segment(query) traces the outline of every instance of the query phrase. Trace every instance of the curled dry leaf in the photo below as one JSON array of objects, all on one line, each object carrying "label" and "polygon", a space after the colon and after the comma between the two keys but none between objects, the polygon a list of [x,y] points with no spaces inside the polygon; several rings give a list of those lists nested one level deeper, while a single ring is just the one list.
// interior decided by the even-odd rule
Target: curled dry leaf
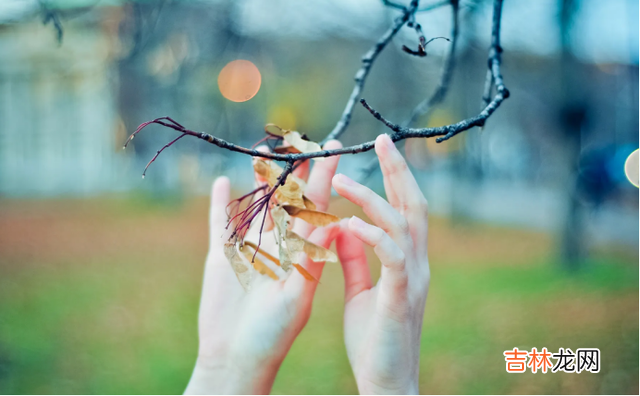
[{"label": "curled dry leaf", "polygon": [[305,196],[303,194],[303,201],[306,209],[312,210],[316,210],[316,206],[315,203]]},{"label": "curled dry leaf", "polygon": [[[293,131],[289,131],[283,134],[284,140],[301,152],[304,153],[321,151],[322,150],[321,146],[317,143],[309,140],[304,140],[301,136],[299,132]],[[324,161],[325,157],[316,157],[312,160],[320,161]]]},{"label": "curled dry leaf", "polygon": [[284,235],[286,235],[289,223],[289,217],[285,210],[280,206],[278,205],[273,208],[271,212],[274,223],[276,227],[276,238],[279,249],[279,258],[282,269],[288,272],[292,269],[292,262],[291,255],[288,244],[285,247]]},{"label": "curled dry leaf", "polygon": [[[306,187],[306,183],[301,179],[291,174],[287,178],[287,179],[284,185],[279,186],[274,195],[276,200],[282,204],[286,203],[294,206],[305,207],[303,196],[304,191]],[[254,162],[254,169],[256,173],[266,180],[269,186],[272,187],[277,183],[278,178],[284,170],[282,168],[272,161],[266,161],[259,159]]]},{"label": "curled dry leaf", "polygon": [[283,137],[285,133],[290,132],[287,130],[285,130],[274,124],[270,123],[265,125],[265,132],[271,135],[277,136],[279,137]]},{"label": "curled dry leaf", "polygon": [[293,265],[300,274],[306,279],[310,281],[314,281],[319,282],[315,277],[308,272],[305,268],[298,264],[296,264],[294,263]]},{"label": "curled dry leaf", "polygon": [[238,253],[235,243],[226,243],[224,247],[224,253],[231,266],[235,273],[240,283],[246,292],[250,291],[251,273],[248,266],[242,259]]},{"label": "curled dry leaf", "polygon": [[268,276],[274,280],[278,280],[279,278],[268,266],[257,257],[254,257],[253,251],[246,246],[242,246],[240,250],[246,258],[260,274]]},{"label": "curled dry leaf", "polygon": [[276,153],[281,154],[296,154],[301,152],[293,146],[277,146],[279,147],[275,147],[273,151]]},{"label": "curled dry leaf", "polygon": [[290,216],[294,217],[299,218],[310,224],[314,225],[318,227],[322,227],[341,220],[337,216],[324,212],[300,208],[292,205],[283,205],[282,207]]},{"label": "curled dry leaf", "polygon": [[309,259],[315,262],[337,262],[338,260],[336,255],[331,251],[323,247],[306,240],[291,230],[287,230],[285,240],[290,252],[297,253],[301,251],[305,253]]}]

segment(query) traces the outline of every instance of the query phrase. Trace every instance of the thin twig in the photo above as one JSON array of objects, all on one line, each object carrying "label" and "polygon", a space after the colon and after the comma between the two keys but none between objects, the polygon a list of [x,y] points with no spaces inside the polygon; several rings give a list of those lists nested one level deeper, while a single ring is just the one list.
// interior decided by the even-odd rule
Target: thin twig
[{"label": "thin twig", "polygon": [[353,111],[363,89],[366,79],[373,64],[377,57],[405,23],[409,20],[410,16],[414,13],[418,6],[420,0],[412,0],[408,8],[383,0],[384,4],[389,6],[403,9],[403,14],[396,18],[391,26],[383,35],[362,58],[362,65],[355,75],[355,85],[339,120],[334,128],[321,142],[321,147],[330,140],[339,138],[346,129],[350,123]]},{"label": "thin twig", "polygon": [[451,42],[442,71],[438,85],[430,97],[426,99],[414,108],[409,118],[403,125],[410,126],[414,124],[418,118],[427,113],[444,100],[448,91],[455,67],[455,52],[459,35],[459,5],[457,0],[451,1],[452,11],[452,21]]},{"label": "thin twig", "polygon": [[[271,199],[278,187],[282,186],[291,172],[304,161],[308,159],[366,152],[374,148],[375,140],[343,148],[302,153],[283,153],[267,152],[240,146],[209,134],[190,130],[169,117],[162,117],[141,124],[125,143],[125,146],[141,131],[150,124],[158,124],[178,131],[182,134],[157,152],[149,164],[153,162],[161,152],[181,138],[187,135],[204,140],[221,148],[257,157],[286,162],[284,169],[275,183],[264,196],[249,204],[246,209],[231,218],[228,224],[237,223],[231,238],[242,240],[256,216],[265,210],[260,231],[261,236]],[[491,47],[489,51],[488,64],[496,94],[477,115],[450,125],[432,128],[412,128],[395,124],[387,119],[364,100],[360,99],[361,104],[377,119],[394,132],[390,134],[392,141],[397,142],[410,138],[424,138],[437,137],[436,142],[441,142],[471,128],[484,125],[486,121],[510,94],[505,86],[501,72],[500,24],[503,0],[494,0]],[[340,120],[334,129],[322,142],[339,137],[344,131],[349,123],[355,102],[364,85],[364,81],[375,58],[397,32],[414,14],[418,6],[418,0],[412,0],[409,7],[404,11],[402,16],[396,19],[392,27],[364,57],[362,67],[356,76],[356,85]],[[457,0],[451,0],[454,10],[453,42],[443,72],[439,86],[427,103],[427,109],[443,99],[450,81],[456,40],[458,35],[457,10],[458,4]]]},{"label": "thin twig", "polygon": [[494,8],[492,26],[492,33],[491,46],[489,52],[488,64],[492,74],[496,90],[496,94],[493,98],[478,115],[451,125],[435,128],[426,128],[416,129],[403,127],[388,120],[377,111],[367,104],[365,100],[361,98],[361,103],[374,117],[382,122],[395,133],[391,136],[395,141],[413,137],[428,137],[439,136],[436,140],[437,143],[447,140],[454,136],[475,126],[483,126],[485,122],[509,95],[509,91],[504,84],[501,69],[500,27],[502,6],[503,0],[494,0]]},{"label": "thin twig", "polygon": [[153,158],[148,162],[142,174],[142,178],[144,178],[146,174],[146,172],[149,167],[164,150],[172,145],[180,139],[185,136],[187,135],[183,133],[183,134],[179,136],[170,142],[164,145],[161,149],[157,151]]}]

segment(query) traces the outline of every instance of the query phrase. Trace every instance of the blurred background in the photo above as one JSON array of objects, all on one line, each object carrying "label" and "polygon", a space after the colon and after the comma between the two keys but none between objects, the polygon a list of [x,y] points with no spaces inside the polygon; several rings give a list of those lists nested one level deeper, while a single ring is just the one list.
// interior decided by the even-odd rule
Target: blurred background
[{"label": "blurred background", "polygon": [[[161,0],[1,0],[0,9],[0,393],[182,393],[197,355],[196,322],[202,271],[207,247],[207,194],[216,175],[230,175],[237,196],[253,185],[250,159],[195,139],[182,139],[161,155],[142,180],[140,174],[154,153],[177,134],[152,124],[124,152],[121,145],[140,123],[167,114],[186,126],[247,146],[261,139],[266,122],[302,132],[318,142],[335,126],[346,103],[360,59],[399,14],[378,0],[275,1]],[[403,149],[430,204],[430,258],[432,277],[421,347],[421,392],[429,393],[639,393],[638,194],[638,159],[625,174],[625,162],[638,146],[638,2],[633,0],[507,0],[504,5],[502,34],[504,79],[512,94],[480,130],[476,128],[443,143],[411,138]],[[357,393],[342,341],[343,280],[339,266],[326,266],[311,319],[281,367],[273,392],[293,394]],[[416,47],[416,33],[405,26],[375,62],[362,96],[387,117],[401,123],[436,88],[449,42],[440,39],[429,44],[427,58],[410,57],[400,47]],[[491,1],[460,0],[460,34],[452,83],[445,102],[415,125],[420,127],[446,125],[479,113],[491,28]],[[599,374],[506,374],[503,351],[515,348],[600,348],[602,363]],[[234,60],[249,60],[257,69],[251,94],[239,99],[221,93],[227,78],[221,69]],[[387,130],[358,104],[342,140],[345,145],[371,140]],[[339,170],[384,194],[380,174],[363,172],[373,157],[370,153],[342,157]],[[451,35],[451,8],[446,4],[416,17],[428,37]],[[350,203],[334,197],[330,211],[343,217],[363,214]],[[371,254],[372,273],[379,274],[379,266]]]}]

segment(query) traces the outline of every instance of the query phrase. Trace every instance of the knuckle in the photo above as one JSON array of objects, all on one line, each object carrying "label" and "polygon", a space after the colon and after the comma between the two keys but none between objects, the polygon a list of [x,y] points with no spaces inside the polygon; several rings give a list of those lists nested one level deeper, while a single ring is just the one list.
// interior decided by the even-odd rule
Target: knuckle
[{"label": "knuckle", "polygon": [[404,277],[406,277],[405,267],[406,259],[404,252],[403,253],[400,249],[396,249],[399,251],[393,253],[395,254],[394,255],[390,261],[389,265],[387,266],[397,271]]},{"label": "knuckle", "polygon": [[374,238],[374,240],[377,242],[374,244],[378,245],[382,244],[382,243],[387,236],[386,232],[380,228],[376,227]]},{"label": "knuckle", "polygon": [[426,214],[428,214],[428,202],[425,197],[420,197],[417,202],[416,207],[418,211],[418,212]]}]

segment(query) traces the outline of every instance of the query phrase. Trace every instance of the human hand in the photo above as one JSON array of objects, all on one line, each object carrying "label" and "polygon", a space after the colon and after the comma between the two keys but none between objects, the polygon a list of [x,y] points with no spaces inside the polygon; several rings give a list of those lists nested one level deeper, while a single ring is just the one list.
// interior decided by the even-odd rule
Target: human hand
[{"label": "human hand", "polygon": [[[430,275],[427,253],[427,203],[405,161],[388,135],[379,135],[375,143],[375,150],[379,158],[388,202],[364,186],[339,173],[333,179],[333,186],[340,195],[360,206],[375,225],[371,225],[354,216],[350,220],[341,222],[341,231],[336,240],[337,252],[342,265],[345,279],[345,305],[344,324],[345,342],[348,356],[360,394],[384,393],[411,394],[418,393],[420,342],[424,310],[429,285]],[[373,247],[382,265],[380,281],[373,287],[362,242]]]},{"label": "human hand", "polygon": [[[224,245],[229,236],[229,231],[224,232],[227,221],[226,208],[230,198],[230,182],[225,176],[217,179],[213,186],[210,219],[210,250],[206,261],[202,295],[199,313],[199,346],[197,363],[185,394],[210,394],[214,393],[233,394],[264,394],[269,393],[278,370],[293,342],[308,321],[317,282],[308,281],[296,271],[284,279],[276,281],[264,276],[254,276],[249,294],[244,291],[224,254]],[[331,157],[315,164],[311,172],[305,195],[316,204],[317,210],[326,211],[329,202],[331,187],[331,179],[337,167],[338,157]],[[293,231],[322,247],[328,247],[339,231],[339,224],[316,229],[300,220],[294,220]],[[321,275],[324,263],[314,263],[305,257],[300,264],[318,280]],[[261,249],[277,256],[274,234],[265,232],[262,237]],[[259,224],[246,235],[247,240],[257,243]],[[326,149],[340,148],[341,144],[335,140],[324,145]],[[309,167],[302,166],[296,171],[301,177]]]}]

